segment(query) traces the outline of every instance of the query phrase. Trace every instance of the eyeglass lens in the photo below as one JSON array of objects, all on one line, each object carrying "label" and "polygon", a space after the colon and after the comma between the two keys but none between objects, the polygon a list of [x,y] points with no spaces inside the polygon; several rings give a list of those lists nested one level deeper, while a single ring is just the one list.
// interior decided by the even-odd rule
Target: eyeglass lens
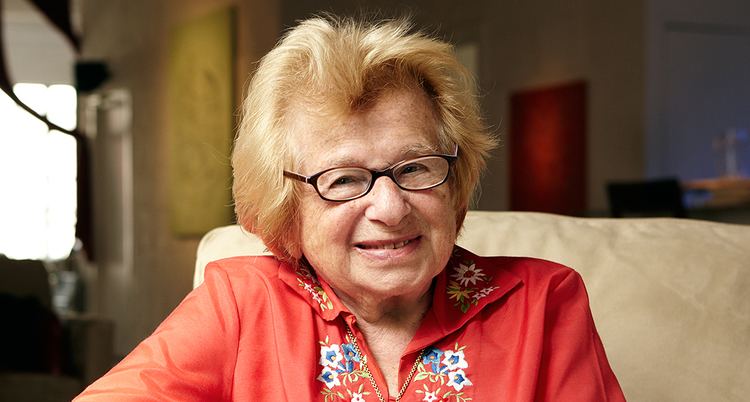
[{"label": "eyeglass lens", "polygon": [[[407,190],[418,190],[430,188],[443,182],[448,175],[450,164],[446,159],[438,156],[428,156],[401,162],[391,168],[393,178],[400,187]],[[353,198],[364,194],[370,187],[373,175],[369,170],[358,168],[337,168],[323,173],[317,179],[317,190],[324,198],[332,200],[344,200]]]}]

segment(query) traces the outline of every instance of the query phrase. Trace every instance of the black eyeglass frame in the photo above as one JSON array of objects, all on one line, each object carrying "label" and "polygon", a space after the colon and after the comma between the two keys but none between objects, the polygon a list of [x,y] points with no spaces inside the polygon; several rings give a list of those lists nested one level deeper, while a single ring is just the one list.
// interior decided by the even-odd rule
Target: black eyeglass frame
[{"label": "black eyeglass frame", "polygon": [[[337,202],[345,202],[360,198],[368,194],[372,189],[377,179],[381,177],[388,177],[401,189],[407,191],[419,191],[434,188],[441,185],[446,182],[450,174],[452,166],[458,158],[458,146],[456,143],[453,154],[432,154],[424,155],[400,161],[389,167],[382,170],[374,170],[362,167],[346,166],[335,167],[324,170],[309,176],[307,176],[285,170],[283,172],[284,177],[304,182],[313,186],[319,196],[326,201]],[[322,195],[318,187],[317,182],[318,178],[324,174],[333,170],[341,169],[354,168],[366,170],[371,174],[371,179],[367,188],[362,194],[344,199],[329,199]],[[412,189],[404,188],[396,179],[393,172],[398,167],[408,162],[427,157],[439,157],[444,159],[448,162],[449,168],[447,173],[441,181],[433,185],[427,187],[416,189]]]}]

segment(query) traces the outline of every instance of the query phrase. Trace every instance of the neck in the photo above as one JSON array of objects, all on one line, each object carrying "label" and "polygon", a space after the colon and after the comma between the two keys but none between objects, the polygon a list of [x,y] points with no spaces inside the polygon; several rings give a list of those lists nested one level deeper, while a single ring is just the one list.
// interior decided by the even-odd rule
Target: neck
[{"label": "neck", "polygon": [[366,327],[377,328],[384,330],[390,329],[400,331],[413,328],[414,332],[432,303],[432,286],[428,284],[427,288],[412,295],[389,296],[383,297],[372,295],[358,295],[354,298],[344,294],[339,295],[342,302],[357,318],[359,327],[364,331]]},{"label": "neck", "polygon": [[423,317],[429,308],[432,300],[433,287],[429,286],[425,290],[415,297],[401,297],[379,298],[373,297],[352,299],[344,295],[340,296],[343,303],[357,317],[357,326],[364,336],[372,356],[371,364],[377,365],[386,380],[390,394],[397,395],[399,389],[398,376],[400,356],[418,329]]}]

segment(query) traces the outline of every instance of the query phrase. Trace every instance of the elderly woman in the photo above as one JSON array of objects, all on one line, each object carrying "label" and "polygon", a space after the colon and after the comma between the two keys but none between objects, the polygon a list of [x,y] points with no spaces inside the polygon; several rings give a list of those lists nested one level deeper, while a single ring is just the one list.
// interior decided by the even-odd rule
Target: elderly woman
[{"label": "elderly woman", "polygon": [[367,23],[326,17],[304,21],[286,34],[277,46],[263,59],[251,83],[232,159],[237,217],[243,227],[260,237],[276,257],[240,257],[213,262],[206,268],[206,281],[189,295],[162,325],[107,375],[87,389],[77,400],[267,401],[620,401],[624,399],[593,324],[583,283],[574,271],[554,263],[530,258],[480,257],[454,245],[486,158],[496,142],[481,123],[473,81],[457,61],[449,45],[412,31],[405,21]]}]

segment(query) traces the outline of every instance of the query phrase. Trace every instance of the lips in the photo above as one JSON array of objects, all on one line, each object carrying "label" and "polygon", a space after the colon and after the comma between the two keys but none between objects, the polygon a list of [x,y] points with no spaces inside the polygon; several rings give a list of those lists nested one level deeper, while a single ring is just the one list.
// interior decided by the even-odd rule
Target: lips
[{"label": "lips", "polygon": [[369,250],[370,249],[399,249],[405,246],[412,241],[410,240],[400,242],[396,243],[392,243],[377,245],[364,245],[358,244],[357,247],[363,249]]},{"label": "lips", "polygon": [[419,238],[419,236],[410,238],[394,240],[390,241],[375,241],[359,243],[355,244],[355,248],[356,247],[363,250],[394,250],[403,248]]}]

